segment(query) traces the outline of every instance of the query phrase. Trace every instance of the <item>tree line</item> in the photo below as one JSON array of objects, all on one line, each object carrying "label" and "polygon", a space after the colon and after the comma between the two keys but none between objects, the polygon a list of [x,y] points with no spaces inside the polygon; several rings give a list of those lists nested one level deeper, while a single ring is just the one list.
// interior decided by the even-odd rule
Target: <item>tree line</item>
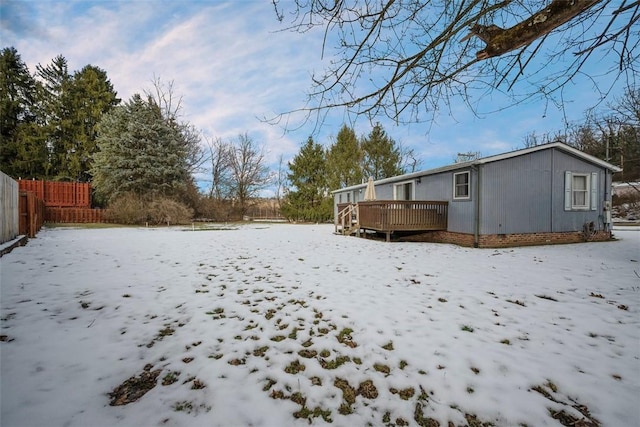
[{"label": "tree line", "polygon": [[[238,219],[248,214],[255,201],[266,187],[274,188],[278,206],[283,216],[295,221],[327,221],[333,216],[331,190],[362,183],[370,177],[377,180],[415,171],[420,163],[414,152],[393,140],[378,122],[368,134],[358,137],[352,128],[343,124],[332,142],[323,144],[309,136],[292,159],[286,163],[281,155],[276,170],[269,170],[262,146],[245,133],[231,139],[209,138],[188,122],[181,119],[181,98],[175,96],[172,84],[155,79],[152,90],[136,94],[123,103],[119,98],[105,71],[91,64],[78,71],[69,72],[66,58],[58,56],[48,65],[37,65],[35,73],[31,74],[15,48],[4,48],[0,55],[0,169],[14,178],[27,178],[92,182],[95,202],[121,214],[116,220],[124,223],[157,222],[174,222],[195,217],[216,220]],[[623,168],[623,173],[617,179],[640,180],[640,89],[630,88],[603,114],[591,114],[580,124],[555,133],[528,134],[523,145],[530,146],[559,140]],[[204,171],[210,174],[211,186],[205,191],[198,188],[193,175]]]},{"label": "tree line", "polygon": [[[153,90],[134,95],[122,103],[104,70],[88,64],[79,71],[70,72],[66,58],[57,55],[48,65],[37,64],[35,73],[31,73],[14,47],[3,49],[0,55],[0,169],[15,178],[92,182],[95,203],[120,213],[116,220],[125,223],[174,221],[195,216],[218,220],[242,219],[265,186],[275,186],[278,202],[287,218],[297,220],[328,220],[332,214],[329,190],[359,183],[366,177],[381,178],[398,174],[418,165],[413,152],[396,144],[378,123],[367,137],[357,138],[353,129],[344,126],[329,149],[309,151],[304,144],[299,154],[286,167],[281,157],[277,172],[268,169],[263,148],[246,133],[229,140],[208,138],[192,125],[180,119],[181,99],[175,95],[172,84],[154,79]],[[208,169],[211,177],[211,188],[203,194],[194,182],[194,174]]]},{"label": "tree line", "polygon": [[340,129],[333,144],[326,149],[310,137],[302,146],[299,152],[288,164],[289,171],[287,178],[290,186],[281,207],[281,211],[287,218],[306,221],[325,221],[333,217],[333,200],[329,190],[362,183],[370,177],[376,180],[415,171],[419,163],[412,149],[405,148],[389,137],[381,124],[376,123],[370,133],[358,138],[353,129],[345,125]]},{"label": "tree line", "polygon": [[31,74],[15,48],[4,48],[0,56],[0,135],[2,142],[0,149],[0,164],[4,172],[15,177],[51,179],[67,179],[77,181],[87,181],[91,178],[88,172],[91,165],[91,158],[96,149],[97,126],[103,116],[116,106],[120,101],[105,71],[95,66],[88,65],[70,74],[66,58],[61,56],[55,57],[49,65],[37,65],[35,75]]},{"label": "tree line", "polygon": [[628,87],[621,96],[610,102],[604,110],[599,112],[587,112],[582,122],[569,125],[558,131],[541,133],[531,132],[524,137],[524,146],[529,147],[552,142],[562,142],[578,149],[586,153],[620,167],[624,170],[614,175],[614,181],[640,181],[640,89],[633,87]]}]

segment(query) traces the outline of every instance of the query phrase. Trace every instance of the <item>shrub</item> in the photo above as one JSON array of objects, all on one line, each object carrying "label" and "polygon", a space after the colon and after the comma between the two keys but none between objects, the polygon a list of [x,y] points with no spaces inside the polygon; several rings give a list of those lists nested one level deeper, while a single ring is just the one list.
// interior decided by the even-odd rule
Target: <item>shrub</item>
[{"label": "shrub", "polygon": [[107,211],[107,218],[112,222],[123,224],[140,224],[146,222],[146,217],[144,205],[145,205],[142,199],[132,193],[127,193],[116,198],[110,201],[108,210]]},{"label": "shrub", "polygon": [[149,200],[131,193],[127,193],[116,198],[110,201],[107,216],[110,221],[123,224],[140,224],[150,223],[155,225],[164,224],[170,225],[191,223],[193,215],[193,211],[183,204],[172,199],[164,197],[156,197]]},{"label": "shrub", "polygon": [[163,197],[154,198],[149,204],[148,211],[149,222],[155,224],[165,224],[169,225],[182,224],[186,224],[190,223],[193,217],[193,211],[183,204],[171,199]]}]

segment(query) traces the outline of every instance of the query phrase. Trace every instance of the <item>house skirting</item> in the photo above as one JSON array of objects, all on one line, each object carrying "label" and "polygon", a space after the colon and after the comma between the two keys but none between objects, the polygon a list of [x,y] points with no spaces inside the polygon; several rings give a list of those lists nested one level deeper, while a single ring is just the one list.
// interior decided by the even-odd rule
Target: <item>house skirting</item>
[{"label": "house skirting", "polygon": [[[478,236],[478,242],[477,247],[484,248],[494,248],[520,246],[576,243],[588,241],[604,241],[609,240],[613,237],[610,231],[595,231],[587,235],[581,232],[555,232],[533,233],[502,234],[482,235]],[[449,243],[468,247],[472,247],[476,246],[473,234],[460,233],[445,231],[432,231],[410,236],[405,236],[399,239],[402,241],[414,241],[440,243]]]}]

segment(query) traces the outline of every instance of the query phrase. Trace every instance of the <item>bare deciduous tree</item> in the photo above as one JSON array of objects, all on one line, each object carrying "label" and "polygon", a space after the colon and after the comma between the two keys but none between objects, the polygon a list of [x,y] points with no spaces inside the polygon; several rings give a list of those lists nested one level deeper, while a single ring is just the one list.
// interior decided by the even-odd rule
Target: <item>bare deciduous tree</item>
[{"label": "bare deciduous tree", "polygon": [[405,145],[401,142],[399,142],[399,148],[401,159],[401,166],[405,174],[406,173],[412,173],[418,171],[422,164],[422,159],[419,158],[414,149]]},{"label": "bare deciduous tree", "polygon": [[270,180],[269,170],[265,163],[265,159],[264,154],[255,142],[246,133],[238,136],[236,140],[230,144],[229,155],[229,162],[233,195],[238,204],[240,215],[243,216],[247,213],[249,200],[258,195],[259,191],[269,184]]},{"label": "bare deciduous tree", "polygon": [[206,160],[206,154],[201,144],[202,135],[200,131],[194,126],[188,122],[180,119],[182,107],[182,96],[177,97],[174,92],[174,81],[166,83],[161,80],[160,77],[154,76],[152,82],[153,90],[145,90],[144,93],[148,100],[154,103],[160,111],[164,119],[173,127],[177,129],[182,137],[182,142],[186,151],[186,159],[189,173],[192,174],[199,171]]},{"label": "bare deciduous tree", "polygon": [[627,181],[640,179],[640,90],[633,88],[627,88],[623,96],[618,98],[604,111],[599,112],[589,109],[583,122],[570,124],[563,129],[554,133],[549,132],[541,135],[530,133],[524,138],[524,147],[530,147],[551,142],[563,142],[589,154],[623,168],[622,172],[614,175],[614,179]]},{"label": "bare deciduous tree", "polygon": [[[539,95],[553,101],[562,97],[562,89],[580,73],[586,72],[588,60],[601,61],[605,55],[610,64],[610,73],[589,76],[603,99],[608,95],[612,84],[619,76],[632,81],[638,73],[640,0],[548,0],[544,2],[532,0],[296,0],[292,4],[272,0],[278,18],[282,21],[288,20],[288,29],[304,33],[318,26],[324,30],[323,53],[333,57],[323,74],[313,76],[308,106],[300,110],[319,118],[330,108],[344,108],[351,114],[373,117],[384,115],[398,122],[424,121],[432,118],[435,111],[453,97],[462,96],[473,112],[483,105],[476,97],[496,91],[511,94],[513,104]],[[336,54],[329,50],[333,45]]]},{"label": "bare deciduous tree", "polygon": [[230,158],[229,160],[230,150],[230,144],[226,143],[220,138],[210,139],[205,136],[205,139],[209,153],[208,159],[211,169],[211,178],[212,182],[209,194],[210,198],[220,202],[229,198],[231,193]]},{"label": "bare deciduous tree", "polygon": [[274,182],[276,190],[275,193],[275,197],[279,208],[281,204],[281,200],[283,196],[283,192],[285,191],[287,184],[287,171],[286,165],[284,161],[284,157],[281,153],[278,158],[278,168],[274,176]]},{"label": "bare deciduous tree", "polygon": [[149,99],[153,99],[160,109],[163,117],[168,120],[177,121],[180,116],[180,112],[182,109],[182,96],[176,96],[174,92],[174,82],[173,80],[166,83],[158,76],[154,76],[152,82],[153,89],[144,91],[145,96]]}]

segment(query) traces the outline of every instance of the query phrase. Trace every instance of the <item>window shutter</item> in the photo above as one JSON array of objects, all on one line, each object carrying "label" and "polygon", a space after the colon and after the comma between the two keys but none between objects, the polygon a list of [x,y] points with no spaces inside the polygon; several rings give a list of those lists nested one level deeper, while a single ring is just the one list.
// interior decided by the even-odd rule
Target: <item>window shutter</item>
[{"label": "window shutter", "polygon": [[566,170],[565,175],[564,208],[565,211],[570,211],[572,206],[572,173]]},{"label": "window shutter", "polygon": [[597,195],[598,197],[598,173],[594,171],[591,175],[590,199],[590,207],[592,211],[593,211],[597,210],[598,202]]}]

